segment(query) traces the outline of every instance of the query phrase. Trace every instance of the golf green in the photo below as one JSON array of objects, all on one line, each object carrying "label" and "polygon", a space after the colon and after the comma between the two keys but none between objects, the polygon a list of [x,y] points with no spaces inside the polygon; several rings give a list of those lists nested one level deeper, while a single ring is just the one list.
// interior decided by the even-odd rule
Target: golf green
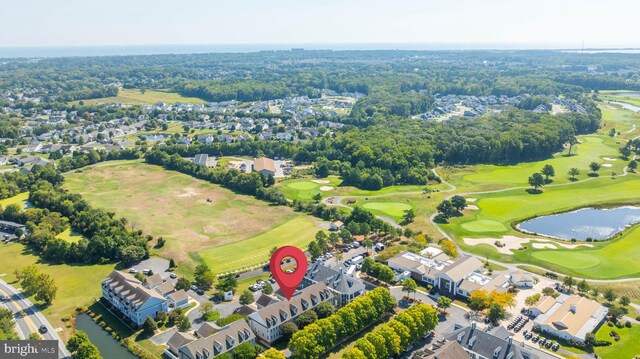
[{"label": "golf green", "polygon": [[507,231],[507,227],[501,223],[496,221],[490,220],[477,220],[475,221],[467,222],[461,225],[461,227],[469,231],[474,232],[503,232]]},{"label": "golf green", "polygon": [[361,206],[365,209],[374,211],[381,212],[390,216],[395,217],[402,217],[405,210],[413,209],[411,205],[405,203],[391,202],[370,202]]},{"label": "golf green", "polygon": [[285,184],[288,187],[297,190],[310,190],[319,187],[319,185],[315,183],[311,182],[293,182]]}]

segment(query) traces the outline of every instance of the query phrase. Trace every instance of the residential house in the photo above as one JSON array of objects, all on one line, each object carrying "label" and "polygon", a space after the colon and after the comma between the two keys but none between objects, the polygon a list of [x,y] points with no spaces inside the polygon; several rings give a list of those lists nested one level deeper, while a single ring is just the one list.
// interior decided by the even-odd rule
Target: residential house
[{"label": "residential house", "polygon": [[263,157],[255,160],[254,159],[253,170],[260,173],[266,176],[270,176],[268,175],[274,176],[276,171],[275,166],[275,162],[271,159]]},{"label": "residential house", "polygon": [[294,319],[307,310],[311,310],[318,306],[320,303],[333,300],[332,291],[323,283],[316,283],[297,292],[290,300],[274,303],[253,313],[249,314],[248,319],[249,325],[259,339],[269,344],[277,340],[282,336],[281,325]]},{"label": "residential house", "polygon": [[[199,359],[214,358],[223,354],[230,352],[242,343],[255,343],[256,337],[247,323],[243,318],[233,322],[208,336],[189,341],[190,338],[175,337],[181,334],[178,332],[168,341],[173,343],[174,349],[169,344],[169,350],[172,354],[176,350],[179,356],[170,356],[174,359]],[[182,345],[176,349],[174,344]]]},{"label": "residential house", "polygon": [[580,342],[584,342],[587,334],[593,332],[603,323],[608,311],[608,309],[596,301],[577,295],[570,295],[562,294],[555,299],[555,303],[545,312],[537,316],[534,320],[534,325],[538,325],[541,331],[566,340],[572,340]]},{"label": "residential house", "polygon": [[168,303],[166,299],[158,293],[143,286],[142,282],[131,275],[114,270],[102,283],[102,297],[109,303],[119,312],[128,318],[137,325],[142,325],[148,316],[154,318],[159,311],[168,312]]},{"label": "residential house", "polygon": [[337,270],[327,267],[320,263],[316,262],[309,266],[301,284],[302,288],[318,283],[324,283],[333,293],[334,305],[338,307],[343,306],[352,301],[356,298],[364,294],[365,290],[365,286],[361,279],[345,273],[344,269],[341,267]]},{"label": "residential house", "polygon": [[515,271],[510,274],[511,283],[521,288],[531,288],[535,285],[536,281],[535,277],[531,273],[520,271]]},{"label": "residential house", "polygon": [[438,342],[434,343],[431,349],[425,349],[421,352],[414,354],[413,358],[416,359],[468,359],[471,357],[460,344],[456,341],[451,341],[449,342]]},{"label": "residential house", "polygon": [[344,225],[342,221],[335,221],[331,223],[329,230],[332,231],[340,231]]},{"label": "residential house", "polygon": [[555,355],[545,352],[541,350],[516,341],[506,329],[502,327],[497,327],[487,331],[479,329],[474,321],[470,326],[457,329],[445,334],[434,344],[443,346],[447,343],[452,342],[456,342],[468,353],[468,358],[479,359],[558,359]]},{"label": "residential house", "polygon": [[194,158],[193,163],[197,165],[203,166],[207,166],[208,156],[207,154],[196,154]]},{"label": "residential house", "polygon": [[196,137],[198,141],[199,142],[205,144],[209,144],[213,142],[215,138],[214,137],[212,134],[201,134]]},{"label": "residential house", "polygon": [[281,132],[276,134],[276,139],[278,140],[291,141],[293,140],[293,136],[291,133],[287,132]]}]

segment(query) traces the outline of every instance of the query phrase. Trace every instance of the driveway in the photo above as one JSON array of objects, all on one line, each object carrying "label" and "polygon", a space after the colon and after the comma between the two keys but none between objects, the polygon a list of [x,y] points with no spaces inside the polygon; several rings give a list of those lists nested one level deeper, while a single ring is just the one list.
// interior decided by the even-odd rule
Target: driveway
[{"label": "driveway", "polygon": [[169,279],[170,272],[168,272],[169,266],[169,261],[165,259],[157,257],[151,257],[151,258],[144,260],[137,264],[131,267],[141,272],[145,269],[150,269],[155,274],[159,273],[163,280]]},{"label": "driveway", "polygon": [[170,329],[161,333],[157,334],[150,338],[150,341],[154,343],[157,346],[165,345],[170,339],[178,330],[176,327],[174,327]]}]

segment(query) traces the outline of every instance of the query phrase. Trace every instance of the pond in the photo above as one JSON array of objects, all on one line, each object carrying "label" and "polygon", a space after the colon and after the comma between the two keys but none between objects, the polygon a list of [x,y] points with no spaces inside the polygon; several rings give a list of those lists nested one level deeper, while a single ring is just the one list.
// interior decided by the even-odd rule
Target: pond
[{"label": "pond", "polygon": [[608,103],[620,106],[625,109],[630,110],[636,112],[640,112],[640,107],[626,103],[614,101],[607,101]]},{"label": "pond", "polygon": [[98,349],[101,355],[105,359],[137,359],[137,357],[132,354],[108,333],[97,324],[86,314],[81,314],[76,317],[76,329],[86,332],[90,340]]},{"label": "pond", "polygon": [[145,135],[144,138],[149,141],[163,140],[168,136],[157,134],[153,135]]},{"label": "pond", "polygon": [[627,227],[640,222],[640,207],[625,206],[611,209],[606,209],[586,208],[575,211],[540,217],[523,222],[517,225],[517,228],[522,231],[567,240],[574,239],[584,241],[588,238],[600,240],[607,239],[622,231]]}]

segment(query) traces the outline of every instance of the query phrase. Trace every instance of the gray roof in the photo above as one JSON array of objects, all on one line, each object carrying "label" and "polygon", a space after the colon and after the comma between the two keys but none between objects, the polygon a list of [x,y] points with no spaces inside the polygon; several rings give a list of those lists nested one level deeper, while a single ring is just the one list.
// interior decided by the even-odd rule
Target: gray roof
[{"label": "gray roof", "polygon": [[201,325],[201,327],[196,330],[195,333],[198,337],[204,338],[207,337],[216,332],[221,328],[213,322],[206,322]]},{"label": "gray roof", "polygon": [[342,294],[352,294],[365,289],[364,283],[359,279],[345,273],[342,268],[338,271],[327,267],[320,263],[317,262],[309,267],[305,276],[307,279],[315,283],[322,282],[326,284],[330,288]]},{"label": "gray roof", "polygon": [[478,269],[483,267],[483,263],[474,256],[467,256],[469,257],[464,257],[458,260],[448,267],[444,274],[451,278],[455,283],[461,280],[471,273]]},{"label": "gray roof", "polygon": [[144,287],[139,280],[127,273],[120,272],[114,270],[102,283],[103,287],[108,287],[113,294],[124,304],[133,309],[137,310],[143,307],[149,299],[154,298],[161,300],[166,300],[161,295]]},{"label": "gray roof", "polygon": [[185,357],[195,359],[197,352],[203,357],[207,357],[204,352],[210,352],[209,357],[213,357],[230,351],[241,344],[255,339],[255,335],[247,323],[244,319],[240,319],[222,328],[218,331],[206,337],[198,339],[179,348],[180,353]]},{"label": "gray roof", "polygon": [[156,273],[151,276],[147,277],[145,281],[146,285],[148,288],[152,289],[159,285],[163,283],[162,277],[161,277],[160,273]]},{"label": "gray roof", "polygon": [[195,155],[193,163],[197,165],[205,165],[207,164],[208,156],[207,154],[199,154]]},{"label": "gray roof", "polygon": [[512,359],[556,359],[556,356],[553,355],[511,339],[508,335],[505,339],[505,332],[501,330],[494,330],[490,332],[486,332],[472,325],[464,328],[458,329],[443,335],[445,341],[456,341],[465,349],[476,353],[486,358],[503,359],[507,359],[508,354],[513,353]]},{"label": "gray roof", "polygon": [[197,339],[191,335],[187,333],[176,332],[169,340],[166,344],[173,353],[178,354],[178,349],[183,346]]},{"label": "gray roof", "polygon": [[265,294],[262,294],[256,301],[256,305],[260,308],[265,307],[271,304],[279,301],[279,300],[275,298]]},{"label": "gray roof", "polygon": [[470,357],[463,347],[456,341],[450,341],[452,342],[447,342],[440,346],[437,346],[438,343],[434,344],[434,346],[431,350],[427,349],[421,354],[413,357],[418,359],[469,359]]}]

